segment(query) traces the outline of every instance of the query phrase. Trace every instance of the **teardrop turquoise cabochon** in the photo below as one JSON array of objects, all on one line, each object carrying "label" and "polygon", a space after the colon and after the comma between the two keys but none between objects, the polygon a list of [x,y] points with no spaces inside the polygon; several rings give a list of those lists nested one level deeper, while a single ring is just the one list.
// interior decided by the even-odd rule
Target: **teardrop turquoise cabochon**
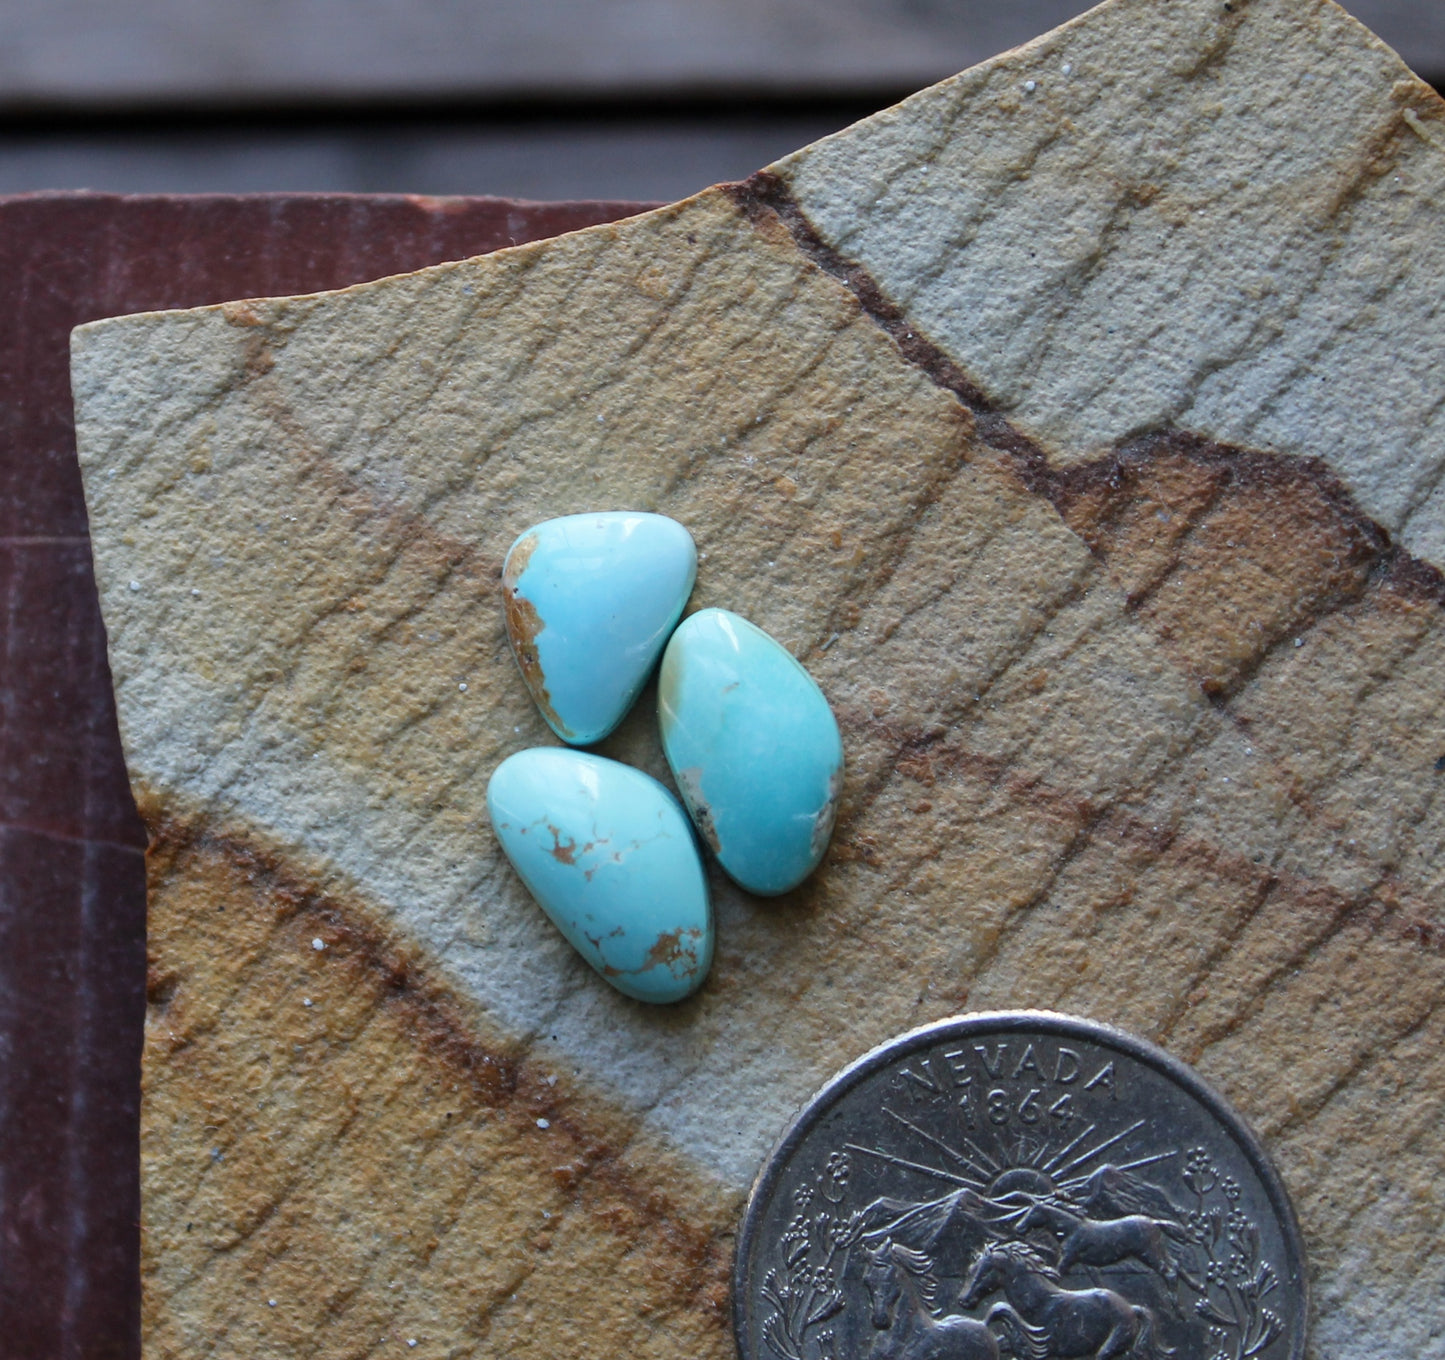
[{"label": "teardrop turquoise cabochon", "polygon": [[704,609],[689,617],[675,630],[664,654],[659,683],[659,719],[663,746],[677,785],[698,827],[727,873],[744,888],[759,895],[777,895],[795,887],[819,864],[831,835],[842,781],[843,751],[838,725],[822,691],[801,664],[774,639],[739,615],[720,609]]},{"label": "teardrop turquoise cabochon", "polygon": [[500,764],[488,782],[488,809],[499,842],[528,889],[569,942],[613,987],[638,1000],[661,1003],[681,1000],[701,986],[712,960],[714,936],[711,907],[700,855],[686,815],[670,792],[647,774],[617,762],[564,748],[548,747],[518,751]]},{"label": "teardrop turquoise cabochon", "polygon": [[696,573],[696,548],[688,531],[674,519],[650,513],[602,512],[561,517],[533,525],[512,544],[503,567],[503,584],[508,635],[524,678],[546,720],[560,738],[572,745],[591,745],[609,734],[627,713],[647,679],[692,590]]}]

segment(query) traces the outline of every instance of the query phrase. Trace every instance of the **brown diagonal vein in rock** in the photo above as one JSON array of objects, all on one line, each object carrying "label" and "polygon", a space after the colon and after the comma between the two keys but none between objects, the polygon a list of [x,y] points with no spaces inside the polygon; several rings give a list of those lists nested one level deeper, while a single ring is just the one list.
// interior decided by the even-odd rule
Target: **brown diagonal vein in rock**
[{"label": "brown diagonal vein in rock", "polygon": [[[159,1354],[190,1354],[216,1337],[184,1339],[185,1312],[173,1306],[189,1287],[220,1270],[251,1280],[238,1304],[260,1292],[284,1297],[286,1313],[261,1315],[268,1328],[309,1311],[311,1327],[324,1318],[340,1354],[402,1324],[471,1352],[525,1281],[545,1268],[544,1290],[556,1287],[547,1245],[564,1226],[595,1265],[636,1279],[614,1338],[637,1324],[637,1306],[668,1315],[670,1327],[709,1354],[725,1345],[721,1312],[732,1201],[660,1162],[646,1171],[625,1152],[632,1126],[600,1101],[543,1072],[544,1062],[515,1045],[481,1038],[470,1005],[441,981],[432,965],[355,901],[304,881],[278,857],[230,827],[179,820],[148,807],[154,924],[146,1121],[166,1171],[147,1180],[148,1280],[168,1279],[147,1322]],[[443,1199],[451,1207],[429,1228],[410,1221],[404,1187],[396,1205],[359,1204],[370,1166],[416,1158],[430,1222]],[[292,1058],[287,1032],[339,1018],[343,1030],[310,1035],[302,1063],[303,1111],[293,1110],[275,1067]],[[510,1254],[523,1263],[491,1294],[456,1271],[480,1235],[487,1258]],[[333,1179],[344,1206],[355,1202],[369,1228],[359,1239],[334,1223]],[[202,911],[215,956],[198,958],[183,945]],[[185,1062],[158,1040],[166,1029],[189,1030]],[[375,1237],[431,1231],[427,1241],[375,1245]],[[263,1056],[268,1079],[249,1097],[246,1077]],[[242,976],[224,999],[209,989],[239,965]],[[196,1126],[198,1109],[229,1129],[223,1138]],[[182,1192],[193,1158],[207,1167],[193,1191]],[[444,1151],[471,1168],[447,1178]],[[298,1114],[306,1140],[288,1153]],[[385,1133],[402,1116],[407,1139]],[[507,1340],[508,1353],[526,1354],[525,1343]],[[199,1223],[208,1243],[187,1229]]]},{"label": "brown diagonal vein in rock", "polygon": [[[871,763],[864,780],[849,790],[841,807],[835,834],[846,841],[850,826],[863,820],[897,773],[903,773],[923,759],[936,744],[947,738],[953,714],[943,714],[943,720],[924,729],[903,729],[877,720],[879,716],[852,705],[836,705],[847,735],[860,734],[877,741],[881,736],[890,750],[888,757]],[[1022,636],[979,683],[973,695],[975,704],[983,702],[994,688],[1025,658],[1039,636],[1062,611],[1082,598],[1088,587],[1088,581],[1071,581],[1051,599],[1033,631]],[[884,627],[882,641],[887,641],[908,615]],[[888,567],[890,573],[896,569],[896,562]]]},{"label": "brown diagonal vein in rock", "polygon": [[1423,1030],[1445,1006],[1445,992],[1436,992],[1406,1024],[1384,1044],[1361,1048],[1349,1064],[1337,1072],[1328,1085],[1308,1101],[1298,1104],[1285,1119],[1274,1126],[1272,1133],[1278,1137],[1299,1125],[1312,1121],[1334,1100],[1356,1083],[1362,1073],[1379,1062],[1386,1053],[1408,1041]]},{"label": "brown diagonal vein in rock", "polygon": [[[1108,566],[1137,607],[1146,608],[1169,581],[1179,581],[1181,560],[1165,561],[1143,592],[1126,584],[1133,571],[1131,544],[1118,541],[1117,521],[1165,465],[1182,460],[1218,475],[1217,498],[1201,508],[1189,537],[1207,534],[1222,500],[1242,497],[1257,520],[1266,507],[1273,512],[1269,522],[1288,530],[1283,560],[1309,566],[1324,563],[1324,582],[1246,602],[1272,617],[1271,626],[1252,639],[1246,629],[1232,629],[1224,657],[1211,654],[1206,627],[1182,636],[1174,611],[1157,626],[1163,639],[1210,694],[1226,698],[1239,691],[1272,645],[1359,598],[1368,580],[1390,573],[1406,588],[1437,604],[1445,600],[1445,578],[1433,565],[1410,557],[1391,542],[1389,534],[1360,510],[1349,492],[1321,459],[1288,457],[1215,442],[1187,431],[1165,429],[1131,439],[1098,462],[1056,470],[1041,447],[1011,423],[963,367],[925,336],[864,268],[829,245],[816,230],[779,176],[765,171],[727,189],[736,204],[757,224],[780,223],[810,260],[844,284],[905,357],[974,414],[977,438],[1007,457],[1024,487],[1050,501],[1069,525]],[[1127,480],[1134,496],[1116,494]],[[1103,500],[1104,519],[1093,518]],[[1256,645],[1237,656],[1246,640]]]},{"label": "brown diagonal vein in rock", "polygon": [[[929,784],[947,774],[962,773],[1005,792],[1009,798],[1070,827],[1070,859],[1095,839],[1125,841],[1158,857],[1169,852],[1207,866],[1209,874],[1258,894],[1264,890],[1282,897],[1326,903],[1335,919],[1370,910],[1392,938],[1445,957],[1445,929],[1435,918],[1434,904],[1396,888],[1389,893],[1393,903],[1376,893],[1391,881],[1385,876],[1366,894],[1347,894],[1323,879],[1268,870],[1218,843],[1154,823],[1118,806],[1105,806],[1079,792],[1051,783],[1035,773],[1022,771],[1004,759],[948,743],[943,731],[913,732],[876,717],[849,712],[843,716],[850,729],[881,738],[899,753],[893,768],[897,775]],[[844,833],[840,846],[843,857],[865,857]]]}]

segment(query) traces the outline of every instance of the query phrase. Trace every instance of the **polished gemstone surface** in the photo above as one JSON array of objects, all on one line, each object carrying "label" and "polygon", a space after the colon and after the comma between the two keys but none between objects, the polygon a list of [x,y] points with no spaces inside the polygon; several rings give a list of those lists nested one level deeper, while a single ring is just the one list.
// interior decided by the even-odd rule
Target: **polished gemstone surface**
[{"label": "polished gemstone surface", "polygon": [[831,834],[843,772],[843,750],[837,722],[820,688],[799,662],[769,635],[734,612],[708,608],[691,616],[675,631],[664,655],[660,678],[659,717],[663,745],[673,773],[696,825],[730,876],[747,890],[762,895],[778,895],[798,885],[819,864]]},{"label": "polished gemstone surface", "polygon": [[660,783],[638,770],[592,754],[550,747],[519,751],[501,763],[490,779],[487,796],[492,825],[506,854],[537,902],[586,961],[617,989],[639,1000],[662,1003],[681,1000],[702,985],[713,955],[712,911],[699,852],[682,807]]},{"label": "polished gemstone surface", "polygon": [[649,513],[606,512],[565,516],[533,525],[513,543],[504,562],[503,581],[508,635],[524,678],[549,725],[569,745],[589,745],[602,739],[622,720],[646,681],[691,592],[696,574],[696,550],[689,532],[674,519]]}]

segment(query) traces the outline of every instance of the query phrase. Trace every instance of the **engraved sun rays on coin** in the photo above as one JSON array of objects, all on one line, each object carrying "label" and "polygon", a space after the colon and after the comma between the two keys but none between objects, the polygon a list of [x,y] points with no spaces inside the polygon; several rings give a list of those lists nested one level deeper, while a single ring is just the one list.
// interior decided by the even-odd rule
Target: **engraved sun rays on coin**
[{"label": "engraved sun rays on coin", "polygon": [[[1046,1138],[1034,1139],[1020,1132],[1010,1153],[991,1155],[967,1137],[960,1137],[956,1147],[929,1133],[895,1110],[884,1106],[882,1113],[941,1156],[946,1165],[931,1165],[852,1143],[848,1150],[971,1189],[998,1204],[1023,1195],[1058,1195],[1070,1198],[1082,1194],[1106,1171],[1116,1176],[1177,1156],[1177,1149],[1168,1149],[1116,1165],[1093,1166],[1103,1154],[1145,1126],[1142,1118],[1107,1138],[1099,1134],[1099,1125],[1092,1122],[1057,1149]],[[1097,1134],[1101,1141],[1074,1156],[1078,1147]]]},{"label": "engraved sun rays on coin", "polygon": [[1304,1321],[1303,1274],[1292,1219],[1271,1170],[1249,1134],[1187,1070],[1143,1044],[1086,1022],[1031,1015],[1032,1033],[1017,1016],[992,1033],[975,1021],[950,1022],[969,1042],[925,1042],[908,1035],[846,1072],[801,1115],[753,1192],[739,1256],[739,1343],[744,1356],[797,1360],[979,1360],[1102,1357],[1115,1360],[1286,1360],[1301,1353]]}]

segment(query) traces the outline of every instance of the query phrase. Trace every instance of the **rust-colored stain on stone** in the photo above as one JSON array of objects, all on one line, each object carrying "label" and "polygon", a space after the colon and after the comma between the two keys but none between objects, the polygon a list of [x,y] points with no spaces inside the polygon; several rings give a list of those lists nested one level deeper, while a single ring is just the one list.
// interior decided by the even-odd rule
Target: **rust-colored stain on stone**
[{"label": "rust-colored stain on stone", "polygon": [[703,932],[695,928],[661,933],[647,952],[642,971],[658,966],[666,968],[676,974],[681,973],[690,976],[696,973],[698,965],[696,943]]},{"label": "rust-colored stain on stone", "polygon": [[[546,828],[552,834],[553,844],[549,851],[553,858],[564,865],[575,866],[578,847],[576,838],[569,838],[564,844],[559,828],[549,823]],[[583,847],[583,852],[590,848],[590,844]]]},{"label": "rust-colored stain on stone", "polygon": [[1054,500],[1065,520],[1102,559],[1130,602],[1212,696],[1234,692],[1275,645],[1292,639],[1324,615],[1359,601],[1370,584],[1400,556],[1382,530],[1362,515],[1338,481],[1322,465],[1209,442],[1177,434],[1163,434],[1102,461],[1073,467],[1056,475]]},{"label": "rust-colored stain on stone", "polygon": [[520,540],[511,550],[505,564],[503,576],[503,597],[507,633],[524,681],[539,707],[555,730],[566,731],[552,706],[536,640],[546,626],[533,604],[518,592],[517,585],[537,545],[536,535],[530,535]]},{"label": "rust-colored stain on stone", "polygon": [[266,325],[267,321],[258,311],[258,306],[265,306],[259,300],[251,299],[225,303],[221,307],[221,313],[228,324],[243,328],[257,327]]}]

